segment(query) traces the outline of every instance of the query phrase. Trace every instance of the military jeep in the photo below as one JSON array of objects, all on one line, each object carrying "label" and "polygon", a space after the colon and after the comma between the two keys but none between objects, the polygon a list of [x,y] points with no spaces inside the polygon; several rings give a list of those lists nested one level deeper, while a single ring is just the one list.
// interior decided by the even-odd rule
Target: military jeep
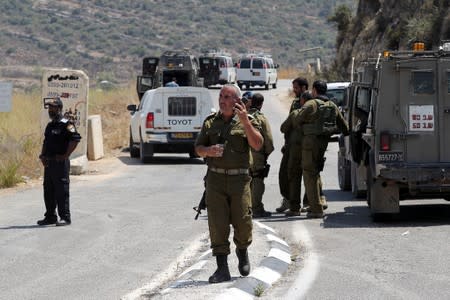
[{"label": "military jeep", "polygon": [[159,57],[147,57],[143,58],[142,68],[142,75],[137,77],[137,92],[140,100],[147,90],[153,89],[164,86],[175,77],[179,86],[195,86],[199,87],[203,86],[203,80],[199,75],[200,68],[197,57],[190,53],[187,49],[182,50],[172,51],[166,51]]},{"label": "military jeep", "polygon": [[400,200],[411,199],[443,198],[450,201],[450,139],[447,134],[450,130],[450,43],[444,43],[438,51],[423,51],[425,50],[388,52],[374,60],[363,63],[358,73],[358,80],[349,86],[348,95],[343,109],[350,126],[350,136],[339,138],[338,169],[339,186],[343,190],[352,190],[354,196],[361,197],[366,196],[372,215],[375,219],[400,212]]}]

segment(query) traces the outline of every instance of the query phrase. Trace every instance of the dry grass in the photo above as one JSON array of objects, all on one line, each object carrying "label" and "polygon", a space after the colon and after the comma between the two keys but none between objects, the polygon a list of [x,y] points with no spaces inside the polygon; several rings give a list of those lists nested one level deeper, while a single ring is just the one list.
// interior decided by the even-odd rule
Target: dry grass
[{"label": "dry grass", "polygon": [[[13,108],[11,112],[5,113],[0,113],[0,188],[13,186],[23,180],[23,176],[33,178],[41,176],[43,170],[38,157],[41,150],[43,137],[40,126],[41,96],[39,91],[33,93],[15,92],[13,96]],[[111,154],[113,150],[127,146],[129,138],[129,113],[126,109],[127,104],[138,103],[134,83],[126,87],[107,91],[91,90],[89,96],[89,115],[101,114],[105,155]]]}]

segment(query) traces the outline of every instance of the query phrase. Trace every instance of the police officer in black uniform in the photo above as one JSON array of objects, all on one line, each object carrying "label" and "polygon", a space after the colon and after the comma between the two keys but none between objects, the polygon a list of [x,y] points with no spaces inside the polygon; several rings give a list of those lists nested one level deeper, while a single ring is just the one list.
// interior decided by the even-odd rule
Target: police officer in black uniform
[{"label": "police officer in black uniform", "polygon": [[[63,102],[59,98],[45,98],[43,107],[48,108],[48,113],[51,120],[46,127],[45,132],[45,136],[41,153],[39,157],[44,167],[44,196],[46,211],[44,219],[37,221],[37,225],[46,225],[55,224],[59,226],[71,225],[71,218],[69,204],[69,178],[70,164],[69,157],[75,149],[81,138],[73,123],[62,115]],[[56,207],[58,211],[60,219],[59,223],[55,213]]]}]

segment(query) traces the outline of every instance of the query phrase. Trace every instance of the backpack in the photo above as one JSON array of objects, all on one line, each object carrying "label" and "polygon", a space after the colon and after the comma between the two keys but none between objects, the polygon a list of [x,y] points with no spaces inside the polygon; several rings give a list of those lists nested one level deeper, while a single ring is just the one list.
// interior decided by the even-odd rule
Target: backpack
[{"label": "backpack", "polygon": [[338,132],[339,132],[336,121],[336,108],[335,104],[331,101],[325,101],[315,99],[318,106],[317,115],[318,113],[318,118],[314,122],[303,125],[303,130],[305,135],[323,135],[330,136]]}]

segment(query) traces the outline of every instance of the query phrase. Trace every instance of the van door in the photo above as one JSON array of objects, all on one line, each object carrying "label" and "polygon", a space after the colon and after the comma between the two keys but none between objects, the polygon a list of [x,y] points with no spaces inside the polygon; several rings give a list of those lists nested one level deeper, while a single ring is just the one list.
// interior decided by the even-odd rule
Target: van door
[{"label": "van door", "polygon": [[268,69],[268,65],[267,61],[263,58],[253,58],[252,61],[251,74],[252,72],[252,81],[263,82],[267,85],[269,80],[268,75],[269,77]]},{"label": "van door", "polygon": [[450,58],[440,58],[438,63],[439,69],[438,91],[439,99],[438,111],[439,119],[439,128],[441,129],[440,134],[440,140],[441,144],[440,153],[441,154],[440,161],[450,163],[450,138],[448,138],[448,134],[450,131]]},{"label": "van door", "polygon": [[252,78],[251,63],[251,58],[242,58],[239,63],[236,71],[238,84],[241,87],[243,83],[244,84],[249,82],[253,80]]},{"label": "van door", "polygon": [[440,135],[444,136],[443,132],[444,128],[439,126],[439,102],[437,80],[438,74],[436,68],[436,60],[426,59],[421,60],[417,59],[398,62],[400,71],[399,86],[399,108],[403,113],[406,118],[407,133],[405,137],[405,146],[404,161],[407,163],[436,163],[440,161]]},{"label": "van door", "polygon": [[177,93],[167,92],[163,94],[164,116],[164,127],[169,129],[171,139],[194,139],[197,135],[193,132],[198,132],[201,127],[203,120],[202,116],[204,114],[203,110],[208,108],[202,106],[201,98],[202,94],[198,91],[194,91],[190,90],[185,92],[181,91]]},{"label": "van door", "polygon": [[219,67],[217,59],[209,57],[200,57],[199,60],[200,65],[200,69],[199,76],[203,78],[204,78],[204,87],[206,87],[219,83],[220,70]]}]

